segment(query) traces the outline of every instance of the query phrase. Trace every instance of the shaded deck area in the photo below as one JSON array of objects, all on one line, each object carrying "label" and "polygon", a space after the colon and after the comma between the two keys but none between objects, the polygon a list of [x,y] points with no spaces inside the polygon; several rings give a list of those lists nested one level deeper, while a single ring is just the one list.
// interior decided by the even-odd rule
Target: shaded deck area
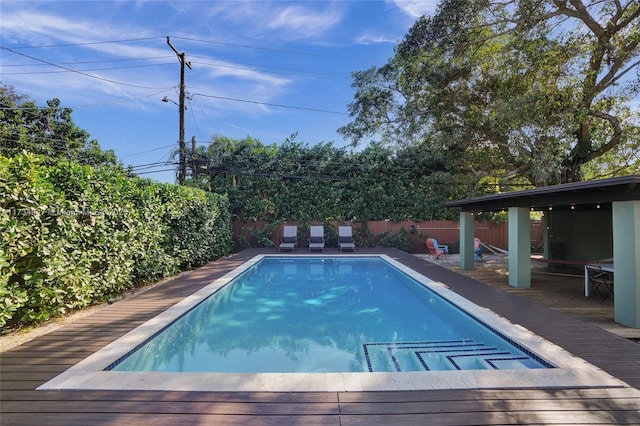
[{"label": "shaded deck area", "polygon": [[[587,307],[577,308],[579,299],[564,299],[547,292],[547,297],[538,295],[543,288],[515,291],[502,287],[493,272],[471,271],[465,275],[395,249],[358,249],[358,253],[384,253],[434,280],[442,282],[467,299],[525,327],[626,382],[630,386],[613,388],[495,389],[381,392],[204,392],[114,391],[34,391],[37,387],[187,296],[259,253],[277,253],[276,248],[245,251],[217,261],[109,306],[60,329],[0,354],[0,424],[5,425],[96,425],[119,424],[135,425],[216,424],[303,425],[528,424],[640,424],[640,344],[608,331],[593,322],[608,320],[600,314],[591,319]],[[586,311],[579,316],[576,309]]]},{"label": "shaded deck area", "polygon": [[[582,267],[554,266],[549,267],[542,263],[532,262],[532,288],[515,288],[510,286],[508,280],[508,258],[502,255],[490,254],[484,254],[484,261],[476,263],[476,268],[472,270],[462,270],[459,265],[459,256],[452,255],[445,259],[434,260],[431,256],[430,261],[458,273],[477,280],[496,288],[522,297],[535,303],[563,312],[626,338],[635,339],[640,339],[640,330],[628,327],[615,323],[613,297],[603,298],[597,293],[593,293],[590,298],[584,297],[584,271]],[[416,255],[427,259],[426,255]]]}]

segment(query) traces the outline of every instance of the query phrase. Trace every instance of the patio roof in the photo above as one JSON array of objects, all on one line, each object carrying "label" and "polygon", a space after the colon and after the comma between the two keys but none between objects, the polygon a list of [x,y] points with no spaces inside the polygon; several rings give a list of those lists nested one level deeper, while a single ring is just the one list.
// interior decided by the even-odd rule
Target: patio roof
[{"label": "patio roof", "polygon": [[[531,262],[530,219],[529,210],[548,211],[553,219],[553,212],[565,210],[569,215],[563,222],[570,228],[578,222],[578,215],[589,222],[588,226],[602,226],[606,224],[612,228],[609,241],[615,270],[615,321],[634,328],[640,328],[640,250],[640,175],[631,175],[606,179],[571,183],[471,198],[445,203],[444,207],[460,207],[460,238],[461,268],[474,269],[474,241],[475,233],[474,212],[509,210],[509,285],[518,288],[529,288],[531,284]],[[551,232],[545,231],[543,244],[545,261],[565,261],[564,255],[557,257],[551,255]],[[568,241],[577,241],[576,245],[585,243],[579,237],[585,234],[586,227],[583,221],[582,229],[567,233],[556,242],[564,244]],[[573,210],[577,212],[605,210],[609,217],[571,214]],[[592,257],[573,259],[585,262]],[[588,282],[584,285],[586,295],[589,286]],[[548,215],[543,219],[549,221]]]},{"label": "patio roof", "polygon": [[640,175],[631,175],[598,180],[570,183],[517,191],[487,195],[448,202],[441,205],[445,207],[458,207],[465,211],[498,211],[505,210],[511,207],[527,207],[533,210],[567,209],[586,210],[611,209],[612,201],[640,200]]}]

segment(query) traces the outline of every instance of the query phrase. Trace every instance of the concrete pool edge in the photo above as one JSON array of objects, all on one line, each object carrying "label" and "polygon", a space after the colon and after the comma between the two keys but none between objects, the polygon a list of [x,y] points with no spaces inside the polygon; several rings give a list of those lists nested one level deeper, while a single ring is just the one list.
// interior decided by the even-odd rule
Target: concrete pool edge
[{"label": "concrete pool edge", "polygon": [[[503,388],[617,387],[628,386],[607,373],[523,328],[510,322],[489,310],[476,305],[448,289],[446,285],[432,280],[384,254],[352,254],[340,256],[373,257],[381,258],[452,303],[557,367],[552,369],[487,371],[483,370],[383,373],[169,373],[103,371],[107,367],[163,328],[170,322],[222,287],[265,257],[283,257],[276,254],[264,254],[256,256],[110,344],[41,386],[37,390],[165,390],[194,391],[263,391],[280,392],[303,391],[380,391],[454,389]],[[294,256],[335,257],[331,255],[299,255]]]}]

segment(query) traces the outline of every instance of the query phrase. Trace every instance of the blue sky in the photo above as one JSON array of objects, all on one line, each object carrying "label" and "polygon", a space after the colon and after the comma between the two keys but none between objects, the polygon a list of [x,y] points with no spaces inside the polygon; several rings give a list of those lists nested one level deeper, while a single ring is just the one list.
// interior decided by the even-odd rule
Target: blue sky
[{"label": "blue sky", "polygon": [[[167,35],[179,52],[184,52],[193,69],[184,70],[188,97],[185,121],[187,142],[195,135],[198,145],[206,145],[215,134],[240,139],[250,136],[266,144],[281,143],[296,132],[298,141],[311,145],[330,141],[336,146],[347,145],[335,130],[351,121],[346,108],[353,99],[351,72],[382,65],[393,55],[393,49],[420,15],[433,12],[436,1],[99,1],[3,1],[0,6],[1,45],[9,50],[1,50],[0,79],[3,84],[13,85],[18,93],[27,94],[40,105],[55,97],[60,98],[63,106],[73,108],[74,121],[99,141],[103,149],[113,149],[120,160],[142,172],[165,170],[173,166],[162,166],[145,169],[142,165],[170,160],[170,152],[178,146],[179,110],[173,103],[160,101],[165,97],[179,102],[180,62],[166,40]],[[143,175],[161,181],[173,182],[176,174],[172,171]]]}]

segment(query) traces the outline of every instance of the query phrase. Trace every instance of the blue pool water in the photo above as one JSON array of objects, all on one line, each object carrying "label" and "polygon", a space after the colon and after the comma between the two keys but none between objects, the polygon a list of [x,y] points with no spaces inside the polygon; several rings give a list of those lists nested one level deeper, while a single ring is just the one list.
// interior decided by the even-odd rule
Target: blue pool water
[{"label": "blue pool water", "polygon": [[547,368],[553,367],[542,359],[481,323],[379,257],[267,257],[107,369],[118,371],[215,372],[354,372]]}]

